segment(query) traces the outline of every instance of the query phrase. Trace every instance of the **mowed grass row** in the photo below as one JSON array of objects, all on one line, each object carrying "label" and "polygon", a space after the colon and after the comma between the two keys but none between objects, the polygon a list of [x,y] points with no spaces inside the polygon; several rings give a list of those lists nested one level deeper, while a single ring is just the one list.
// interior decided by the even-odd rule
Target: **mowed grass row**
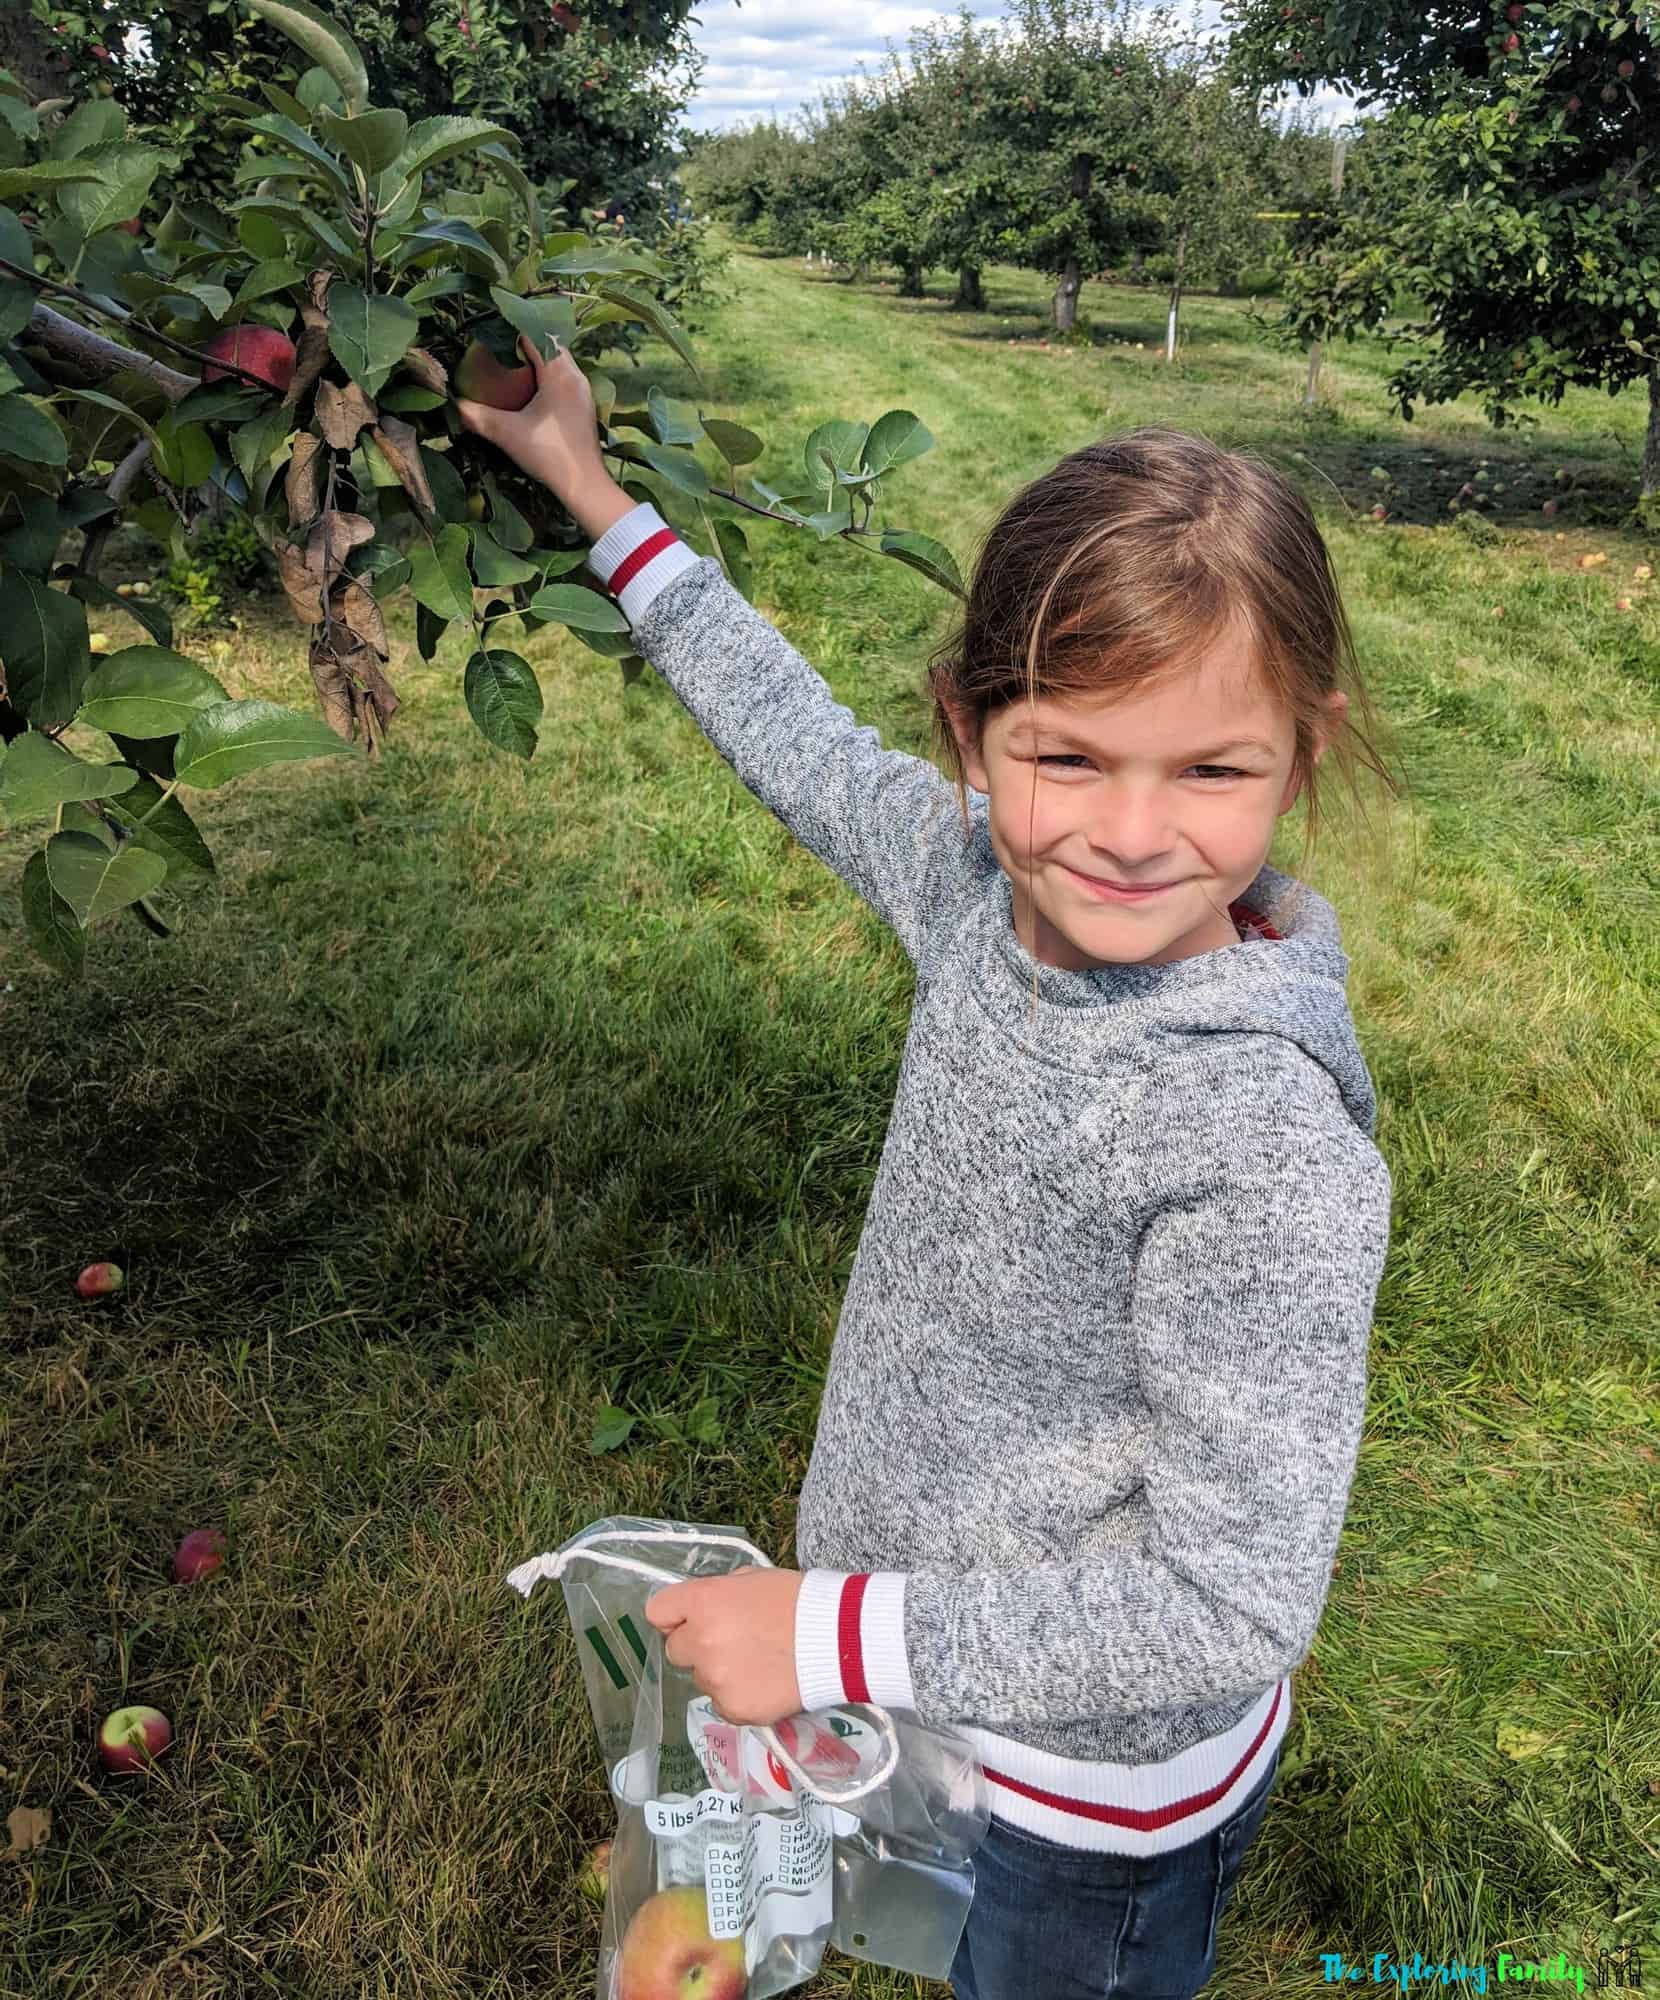
[{"label": "mowed grass row", "polygon": [[[539,753],[528,765],[489,750],[462,710],[460,639],[426,667],[403,618],[393,668],[404,705],[382,761],[286,767],[196,801],[222,876],[189,898],[174,941],[103,927],[83,986],[62,987],[28,956],[10,890],[0,912],[10,1117],[0,1159],[0,1751],[7,1801],[50,1810],[50,1839],[0,1867],[0,1991],[55,1996],[586,1996],[599,1928],[572,1883],[583,1848],[614,1824],[558,1588],[519,1601],[504,1570],[612,1512],[738,1525],[786,1564],[822,1373],[891,1107],[912,985],[898,940],[744,789],[654,673],[624,692],[617,667],[561,635],[527,640],[548,700]],[[703,408],[759,430],[773,484],[816,422],[912,408],[939,443],[893,482],[888,520],[940,536],[966,565],[1005,497],[1069,448],[1136,421],[1176,422],[1269,454],[1309,483],[1410,791],[1365,834],[1331,830],[1308,873],[1341,910],[1396,1202],[1362,1458],[1324,1625],[1297,1688],[1279,1792],[1224,1929],[1214,1993],[1313,1995],[1326,1951],[1473,1963],[1638,1942],[1660,1971],[1660,1402],[1655,1354],[1656,603],[1628,576],[1654,549],[1586,516],[1623,475],[1642,403],[1571,396],[1520,446],[1489,433],[1472,398],[1400,425],[1375,345],[1329,353],[1320,410],[1301,409],[1302,359],[1267,347],[1243,304],[1190,298],[1182,358],[1165,367],[1158,294],[1089,288],[1099,345],[1041,349],[1043,284],[997,269],[983,316],[742,252],[704,358]],[[922,666],[952,607],[903,566],[756,523],[757,601],[889,746],[928,754]],[[1522,453],[1588,493],[1559,541],[1534,508],[1482,547],[1454,525],[1373,527],[1358,508],[1385,453],[1401,484]],[[234,693],[313,702],[296,631],[276,605],[252,612],[223,672]],[[167,1710],[179,1740],[151,1779],[107,1780],[92,1751],[98,1719],[124,1700]],[[232,1537],[225,1573],[192,1592],[167,1581],[177,1537],[218,1520]],[[944,1991],[832,1955],[809,1994]],[[103,1254],[127,1265],[128,1291],[96,1309],[73,1300],[73,1272]],[[621,1451],[588,1449],[606,1402],[641,1418]],[[0,836],[0,878],[12,884],[34,832]],[[695,394],[669,357],[649,377]]]}]

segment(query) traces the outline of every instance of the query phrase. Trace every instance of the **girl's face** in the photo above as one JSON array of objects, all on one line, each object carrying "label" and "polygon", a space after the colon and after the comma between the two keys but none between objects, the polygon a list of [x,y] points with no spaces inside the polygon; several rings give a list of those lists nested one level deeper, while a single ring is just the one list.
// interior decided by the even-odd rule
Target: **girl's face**
[{"label": "girl's face", "polygon": [[[1034,958],[1062,969],[1089,970],[1112,964],[1172,962],[1239,942],[1227,907],[1247,888],[1266,859],[1276,820],[1296,802],[1294,719],[1253,674],[1247,638],[1236,631],[1214,645],[1193,666],[1132,693],[1093,704],[1021,697],[990,720],[977,749],[953,716],[969,784],[989,796],[991,844],[1011,882],[1017,937]],[[1314,747],[1317,758],[1344,713],[1347,697],[1334,693]]]}]

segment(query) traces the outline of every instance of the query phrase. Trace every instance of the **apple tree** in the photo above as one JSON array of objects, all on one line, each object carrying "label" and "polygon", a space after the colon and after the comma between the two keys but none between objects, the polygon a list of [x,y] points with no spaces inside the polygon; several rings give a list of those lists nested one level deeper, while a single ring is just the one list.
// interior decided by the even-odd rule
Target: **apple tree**
[{"label": "apple tree", "polygon": [[[599,360],[629,329],[648,329],[676,356],[672,385],[704,386],[686,333],[655,292],[663,266],[649,251],[578,228],[527,179],[505,128],[457,113],[420,119],[370,103],[362,54],[344,29],[300,0],[256,0],[312,60],[296,87],[226,104],[246,134],[276,146],[244,157],[218,204],[173,205],[152,236],[132,232],[169,160],[111,97],[45,105],[0,76],[0,823],[41,832],[20,873],[21,919],[38,954],[67,975],[81,972],[90,927],[125,914],[166,934],[169,892],[214,861],[194,810],[200,795],[281,761],[378,753],[399,704],[389,673],[388,607],[407,589],[420,653],[430,661],[453,626],[467,635],[459,699],[490,744],[524,758],[534,752],[543,696],[511,633],[558,626],[633,681],[645,670],[621,611],[586,570],[587,539],[557,499],[460,425],[453,390],[516,408],[531,391],[517,339],[575,357],[593,387],[601,449],[632,496],[650,501],[748,597],[751,555],[745,525],[758,517],[899,561],[960,596],[963,586],[951,553],[926,535],[871,523],[892,474],[933,444],[912,412],[820,422],[773,486],[752,477],[764,441],[654,382],[625,406]],[[99,561],[113,525],[128,521],[181,551],[207,494],[232,507],[270,551],[304,641],[319,713],[239,697],[176,646],[165,610],[102,582]],[[88,616],[136,620],[136,642],[96,645]]]},{"label": "apple tree", "polygon": [[1280,332],[1295,344],[1380,330],[1400,287],[1422,301],[1422,317],[1385,334],[1400,354],[1390,386],[1403,416],[1474,390],[1495,427],[1516,420],[1519,405],[1558,402],[1569,385],[1597,385],[1615,395],[1634,381],[1646,381],[1650,407],[1637,512],[1660,524],[1660,212],[1655,175],[1660,129],[1660,7],[1655,0],[1497,0],[1477,8],[1438,5],[1406,12],[1378,0],[1229,0],[1234,70],[1252,83],[1291,82],[1304,94],[1324,82],[1384,108],[1349,153],[1341,198],[1289,274]]}]

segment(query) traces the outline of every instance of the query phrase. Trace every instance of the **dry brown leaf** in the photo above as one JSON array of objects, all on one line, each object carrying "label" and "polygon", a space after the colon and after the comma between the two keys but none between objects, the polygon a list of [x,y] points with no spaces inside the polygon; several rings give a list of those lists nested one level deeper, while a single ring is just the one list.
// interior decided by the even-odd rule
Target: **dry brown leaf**
[{"label": "dry brown leaf", "polygon": [[314,625],[322,621],[322,607],[319,580],[308,567],[306,549],[297,543],[281,542],[276,547],[280,576],[292,611],[299,622],[306,625]]},{"label": "dry brown leaf", "polygon": [[413,426],[387,414],[371,431],[371,436],[417,506],[429,515],[436,514],[436,503],[420,455],[418,435]]},{"label": "dry brown leaf", "polygon": [[372,648],[382,660],[389,656],[389,648],[382,611],[367,580],[346,575],[340,578],[331,597],[331,615],[343,624],[356,640]]},{"label": "dry brown leaf", "polygon": [[50,1811],[19,1805],[10,1812],[7,1823],[10,1843],[5,1859],[17,1859],[49,1839],[52,1825]]},{"label": "dry brown leaf", "polygon": [[281,577],[294,613],[302,623],[316,625],[323,620],[322,597],[339,575],[352,548],[374,539],[375,527],[365,516],[333,510],[325,511],[311,527],[302,552],[297,543],[280,544],[277,551]]},{"label": "dry brown leaf", "polygon": [[328,337],[330,323],[327,308],[327,295],[333,274],[328,269],[311,272],[308,282],[308,302],[301,307],[303,329],[297,346],[295,370],[283,400],[283,408],[294,408],[321,372],[329,356]]},{"label": "dry brown leaf", "polygon": [[354,741],[361,729],[371,755],[377,754],[379,740],[400,704],[373,651],[366,645],[350,642],[350,634],[336,624],[327,635],[319,634],[313,642],[308,663],[326,722],[346,741]]},{"label": "dry brown leaf", "polygon": [[412,347],[405,352],[400,364],[420,386],[436,393],[448,395],[450,386],[447,373],[440,362],[427,350],[421,347]]},{"label": "dry brown leaf", "polygon": [[291,530],[305,529],[316,517],[320,506],[319,494],[320,476],[324,465],[322,441],[312,432],[300,432],[294,437],[291,457],[285,475],[285,490]]},{"label": "dry brown leaf", "polygon": [[378,414],[374,405],[356,382],[343,386],[322,379],[316,387],[315,416],[318,427],[327,443],[339,449],[351,449],[365,425],[374,424]]}]

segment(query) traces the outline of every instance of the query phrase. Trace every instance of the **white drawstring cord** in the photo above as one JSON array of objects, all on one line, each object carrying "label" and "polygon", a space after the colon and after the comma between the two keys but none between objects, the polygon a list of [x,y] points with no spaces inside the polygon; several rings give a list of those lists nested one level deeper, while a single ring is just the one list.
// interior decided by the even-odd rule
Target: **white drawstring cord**
[{"label": "white drawstring cord", "polygon": [[[627,1570],[668,1586],[695,1580],[644,1560],[601,1551],[576,1539],[561,1551],[539,1555],[513,1568],[505,1581],[527,1599],[538,1581],[557,1581],[568,1563],[577,1557]],[[766,1745],[808,1793],[826,1804],[841,1805],[866,1795],[887,1780],[898,1763],[898,1736],[888,1712],[876,1704],[857,1704],[873,1713],[886,1742],[883,1757],[875,1773],[841,1790],[827,1790],[810,1777],[779,1741],[772,1725],[738,1725],[757,1728]],[[761,1567],[774,1567],[770,1559],[743,1536],[681,1530],[640,1528],[607,1531],[604,1537],[638,1543],[682,1543],[742,1549]]]}]

